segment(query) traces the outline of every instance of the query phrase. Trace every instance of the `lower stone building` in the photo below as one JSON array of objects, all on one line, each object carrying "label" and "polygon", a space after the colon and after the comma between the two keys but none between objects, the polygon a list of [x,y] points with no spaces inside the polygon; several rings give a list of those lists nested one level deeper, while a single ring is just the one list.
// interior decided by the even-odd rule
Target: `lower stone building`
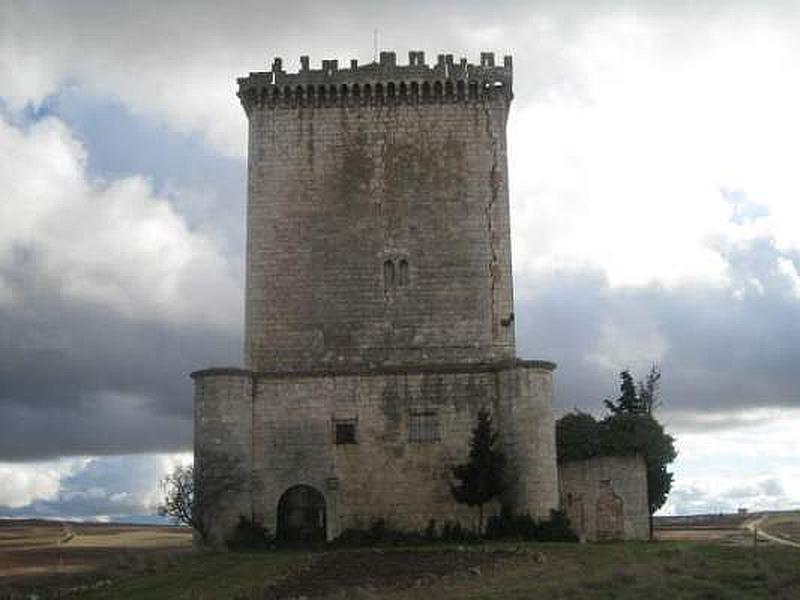
[{"label": "lower stone building", "polygon": [[471,435],[481,408],[491,411],[507,461],[508,489],[502,502],[517,512],[545,518],[558,504],[553,416],[551,410],[553,364],[542,361],[515,361],[504,364],[466,365],[299,374],[261,373],[238,369],[212,369],[195,372],[195,452],[198,472],[215,485],[229,485],[214,502],[213,539],[220,544],[233,530],[241,515],[266,527],[286,539],[333,539],[346,528],[364,528],[379,520],[402,530],[424,530],[430,522],[458,521],[466,525],[475,520],[475,511],[456,503],[451,496],[452,467],[467,460]]},{"label": "lower stone building", "polygon": [[647,477],[644,459],[640,456],[605,456],[559,463],[558,472],[561,504],[579,538],[584,541],[649,540],[649,510],[647,498]]}]

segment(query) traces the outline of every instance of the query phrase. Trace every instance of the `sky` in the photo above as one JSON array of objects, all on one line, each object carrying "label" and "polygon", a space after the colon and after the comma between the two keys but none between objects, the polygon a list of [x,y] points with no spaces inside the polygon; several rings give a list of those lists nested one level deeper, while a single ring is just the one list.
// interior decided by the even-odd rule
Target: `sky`
[{"label": "sky", "polygon": [[306,53],[314,65],[327,58],[373,60],[375,29],[379,48],[396,50],[400,61],[413,49],[478,59],[481,50],[514,56],[515,95],[508,130],[518,354],[557,362],[555,404],[558,415],[577,408],[601,416],[603,399],[615,396],[622,368],[641,378],[655,362],[663,371],[659,417],[678,441],[674,488],[664,514],[800,507],[800,183],[797,166],[800,155],[800,4],[778,1],[618,0],[381,3],[344,0],[334,6],[310,2],[4,1],[0,10],[0,516],[45,516],[105,520],[152,514],[160,499],[159,481],[172,467],[191,461],[192,420],[191,371],[211,365],[240,365],[242,341],[246,118],[235,96],[236,77],[266,69],[276,55],[290,71]]}]

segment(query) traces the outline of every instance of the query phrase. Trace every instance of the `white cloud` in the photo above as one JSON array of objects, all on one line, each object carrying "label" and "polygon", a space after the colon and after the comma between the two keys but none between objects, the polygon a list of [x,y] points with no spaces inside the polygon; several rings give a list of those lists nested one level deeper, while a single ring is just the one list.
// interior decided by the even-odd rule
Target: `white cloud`
[{"label": "white cloud", "polygon": [[[488,45],[514,54],[517,94],[509,128],[517,274],[526,278],[564,268],[601,268],[613,286],[680,285],[690,281],[723,287],[731,283],[722,247],[755,237],[772,240],[783,252],[800,249],[800,203],[796,202],[795,141],[800,135],[796,107],[800,102],[800,68],[797,64],[796,10],[780,2],[754,8],[734,2],[613,6],[585,2],[503,4],[490,11],[479,5],[398,7],[346,1],[336,15],[322,14],[314,3],[296,2],[291,11],[276,3],[204,4],[142,2],[129,6],[87,2],[73,6],[6,3],[0,53],[0,88],[13,105],[39,101],[70,79],[103,95],[118,98],[134,111],[161,118],[176,130],[199,132],[221,152],[243,157],[246,139],[244,117],[235,97],[235,77],[266,67],[271,52],[287,56],[287,68],[292,69],[298,54],[311,53],[314,63],[324,56],[371,58],[372,28],[380,28],[381,44],[401,49],[433,39],[444,48],[474,56]],[[766,214],[739,222],[722,190],[738,190],[766,209]],[[364,33],[362,44],[352,38],[358,30]]]},{"label": "white cloud", "polygon": [[[691,430],[675,429],[678,458],[674,466],[675,476],[674,487],[667,504],[661,511],[665,514],[681,514],[711,512],[731,512],[742,506],[751,510],[770,510],[800,508],[800,467],[797,463],[800,447],[797,432],[800,428],[800,409],[758,409],[733,413],[692,414]],[[680,424],[681,420],[672,418],[673,422]]]},{"label": "white cloud", "polygon": [[788,281],[795,296],[800,297],[800,275],[793,261],[785,257],[779,257],[777,260],[777,267],[780,273],[784,275]]},{"label": "white cloud", "polygon": [[[733,470],[743,468],[745,460],[757,460],[768,456],[776,466],[795,461],[800,454],[800,438],[796,435],[800,428],[800,409],[782,408],[761,408],[729,413],[707,413],[692,414],[692,428],[686,431],[685,426],[677,425],[679,453],[690,461],[688,466],[735,456],[737,460],[728,463]],[[668,422],[675,421],[671,417],[667,417]],[[720,425],[724,425],[724,429],[715,429]]]},{"label": "white cloud", "polygon": [[182,453],[173,453],[156,455],[157,460],[156,469],[159,474],[157,481],[159,484],[153,487],[142,496],[142,504],[154,510],[163,502],[163,490],[160,483],[165,476],[172,473],[177,466],[188,466],[192,464],[194,459],[193,454],[188,452]]},{"label": "white cloud", "polygon": [[162,498],[161,480],[178,465],[191,464],[192,455],[188,453],[126,455],[109,457],[83,457],[31,463],[0,463],[0,515],[15,516],[21,515],[90,518],[100,515],[110,516],[154,514]]},{"label": "white cloud", "polygon": [[26,506],[38,500],[53,500],[57,499],[61,486],[62,479],[80,469],[84,461],[80,459],[62,459],[57,461],[30,463],[0,463],[0,508],[18,508]]},{"label": "white cloud", "polygon": [[[518,102],[510,128],[515,197],[516,264],[527,277],[561,268],[592,267],[604,270],[612,286],[660,284],[677,285],[693,281],[716,285],[729,284],[728,265],[720,249],[755,238],[773,239],[784,252],[798,248],[798,209],[793,145],[800,132],[795,106],[800,102],[800,72],[794,59],[798,48],[792,32],[771,21],[758,28],[725,21],[710,23],[696,35],[705,37],[705,46],[687,51],[676,46],[669,22],[609,19],[585,27],[570,50],[565,76],[578,82],[577,89],[558,90],[527,105]],[[733,208],[723,190],[738,190],[766,209],[767,214],[736,222]]]},{"label": "white cloud", "polygon": [[117,3],[76,2],[68,6],[59,2],[33,5],[12,0],[0,6],[0,88],[12,107],[20,107],[29,102],[37,104],[67,81],[75,79],[107,96],[120,98],[136,111],[163,117],[179,131],[202,131],[211,142],[233,155],[242,155],[245,146],[243,114],[232,99],[235,82],[230,74],[241,71],[241,59],[235,48],[213,34],[213,30],[222,24],[222,17],[204,22],[202,13],[193,6],[138,3],[132,11]]},{"label": "white cloud", "polygon": [[1,271],[11,272],[15,262],[25,256],[28,284],[35,274],[55,283],[62,297],[107,308],[132,318],[159,320],[179,324],[198,324],[236,331],[240,324],[240,284],[235,278],[234,269],[211,239],[189,229],[184,218],[175,212],[167,198],[157,196],[146,178],[132,177],[106,182],[87,179],[85,150],[61,121],[48,117],[23,129],[0,119],[0,151],[5,159],[0,164],[0,280],[0,302],[7,304],[14,302],[14,285]]}]

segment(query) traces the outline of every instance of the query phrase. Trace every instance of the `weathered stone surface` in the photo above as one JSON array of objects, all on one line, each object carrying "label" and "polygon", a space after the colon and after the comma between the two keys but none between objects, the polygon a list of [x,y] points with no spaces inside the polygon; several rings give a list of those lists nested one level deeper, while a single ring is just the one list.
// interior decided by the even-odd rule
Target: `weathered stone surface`
[{"label": "weathered stone surface", "polygon": [[[230,420],[241,424],[238,432],[225,434],[223,424],[209,418],[198,424],[197,439],[209,439],[214,450],[221,447],[236,455],[250,454],[244,443],[252,427],[252,494],[249,489],[230,507],[273,527],[280,495],[295,485],[311,485],[326,498],[328,537],[335,537],[342,529],[368,526],[379,518],[400,529],[423,530],[432,518],[440,524],[452,519],[471,524],[476,514],[452,500],[450,488],[452,466],[466,460],[471,432],[481,407],[494,412],[502,446],[509,458],[508,475],[510,485],[506,500],[519,511],[545,517],[558,503],[555,468],[550,437],[534,438],[553,429],[550,409],[551,369],[521,364],[507,367],[471,369],[467,364],[459,369],[388,374],[377,371],[363,374],[289,377],[250,373],[251,385],[237,385],[240,400],[223,404]],[[426,442],[409,440],[409,416],[416,411],[435,412],[439,425],[439,440]],[[356,421],[357,444],[336,445],[334,426],[337,420]],[[226,381],[212,371],[194,374],[199,389],[220,389]],[[525,388],[509,387],[509,380],[525,379]],[[234,522],[238,514],[230,513],[225,522]],[[215,439],[226,439],[215,446]]]},{"label": "weathered stone surface", "polygon": [[222,545],[227,534],[235,528],[240,515],[250,516],[250,475],[252,471],[252,412],[242,410],[248,399],[252,398],[252,379],[249,373],[241,370],[229,369],[203,377],[195,378],[194,394],[195,434],[194,460],[196,481],[196,498],[198,506],[208,507],[212,514],[207,520],[215,525],[211,528],[209,544]]},{"label": "weathered stone surface", "polygon": [[[424,529],[430,520],[472,522],[476,515],[451,498],[452,466],[466,460],[471,432],[481,407],[492,411],[508,461],[509,488],[502,500],[515,510],[544,518],[558,503],[552,399],[552,362],[516,360],[515,352],[505,125],[512,96],[511,58],[495,67],[493,54],[484,53],[476,66],[443,54],[431,68],[414,52],[408,66],[398,66],[392,53],[383,53],[380,63],[341,69],[332,60],[312,71],[305,59],[300,73],[286,74],[277,60],[270,71],[239,79],[239,95],[249,119],[245,369],[210,369],[195,373],[195,451],[199,465],[203,457],[222,451],[248,470],[248,485],[219,510],[219,539],[229,532],[241,514],[275,530],[280,498],[294,486],[311,486],[325,498],[324,525],[328,539],[351,527],[367,527],[379,518],[402,529]],[[336,443],[337,422],[355,430],[355,443]],[[434,440],[414,440],[435,430]]]},{"label": "weathered stone surface", "polygon": [[649,538],[649,513],[647,501],[647,483],[646,468],[643,458],[639,456],[611,456],[559,463],[558,474],[562,507],[566,512],[577,534],[587,541],[635,540],[645,540]]},{"label": "weathered stone surface", "polygon": [[[249,110],[248,271],[246,297],[246,365],[254,370],[305,369],[321,365],[374,365],[430,362],[481,361],[514,357],[512,290],[505,129],[510,96],[491,87],[488,94],[476,100],[441,97],[438,102],[370,102],[322,107],[297,103],[253,106]],[[376,85],[411,75],[400,67],[375,70],[369,64],[348,75],[348,82],[356,75]],[[244,94],[257,74],[239,82]]]}]

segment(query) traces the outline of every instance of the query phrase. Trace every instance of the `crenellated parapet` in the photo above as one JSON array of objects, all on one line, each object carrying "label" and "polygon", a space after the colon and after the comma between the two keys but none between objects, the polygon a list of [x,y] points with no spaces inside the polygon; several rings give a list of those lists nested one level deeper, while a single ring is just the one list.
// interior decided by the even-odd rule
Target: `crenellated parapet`
[{"label": "crenellated parapet", "polygon": [[351,59],[349,68],[340,68],[337,60],[323,60],[320,69],[310,69],[308,56],[301,56],[301,70],[295,74],[283,71],[282,59],[275,57],[270,71],[250,73],[248,77],[238,79],[238,96],[247,114],[254,108],[332,107],[361,105],[422,104],[460,102],[478,102],[493,100],[511,101],[513,72],[511,55],[504,57],[502,66],[495,65],[495,53],[483,52],[479,64],[469,63],[465,57],[455,62],[452,54],[439,54],[435,65],[426,65],[424,52],[409,51],[409,65],[397,65],[395,52],[380,52],[380,61],[361,65]]}]

